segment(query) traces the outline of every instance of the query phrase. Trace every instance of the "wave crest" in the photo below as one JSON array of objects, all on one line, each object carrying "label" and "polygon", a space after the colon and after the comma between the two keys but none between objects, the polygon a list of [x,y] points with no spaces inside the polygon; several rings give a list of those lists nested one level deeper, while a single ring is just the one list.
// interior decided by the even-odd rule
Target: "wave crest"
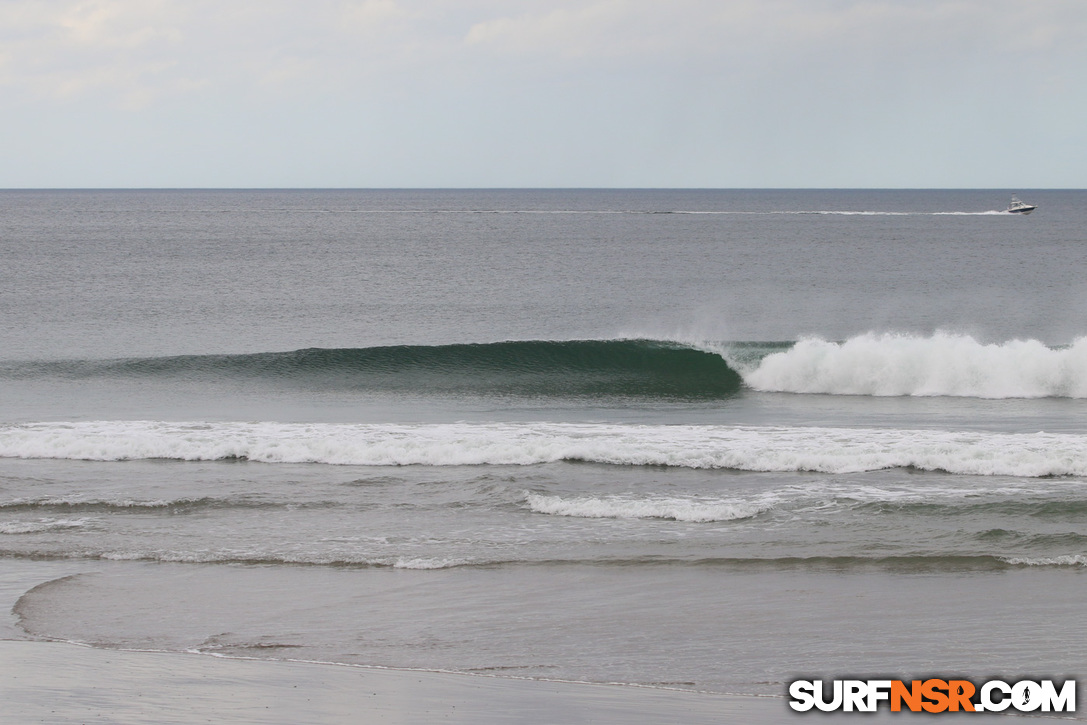
[{"label": "wave crest", "polygon": [[233,355],[205,355],[96,361],[55,361],[0,364],[0,376],[11,378],[59,377],[71,379],[94,378],[179,378],[214,382],[239,379],[258,380],[265,384],[320,390],[380,391],[427,395],[455,394],[545,397],[648,397],[712,399],[730,396],[740,390],[741,378],[719,354],[680,343],[640,339],[554,341],[537,340],[428,346],[418,345],[332,349],[313,348],[294,351]]},{"label": "wave crest", "polygon": [[750,518],[772,507],[751,502],[713,501],[671,498],[627,499],[616,497],[582,497],[566,498],[530,493],[526,493],[526,501],[533,512],[554,515],[587,518],[609,518],[632,519],[658,518],[684,522],[701,523]]},{"label": "wave crest", "polygon": [[1008,564],[1018,566],[1072,566],[1087,567],[1087,556],[1081,555],[1062,555],[1053,557],[1000,557],[1000,559]]},{"label": "wave crest", "polygon": [[0,534],[7,534],[11,535],[43,533],[47,532],[84,527],[89,519],[82,518],[80,519],[43,519],[36,521],[16,521],[0,523]]}]

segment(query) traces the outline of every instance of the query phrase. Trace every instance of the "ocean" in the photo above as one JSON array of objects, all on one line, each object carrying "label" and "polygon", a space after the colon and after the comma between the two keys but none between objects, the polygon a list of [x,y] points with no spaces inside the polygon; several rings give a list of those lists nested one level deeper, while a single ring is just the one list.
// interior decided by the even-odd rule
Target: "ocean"
[{"label": "ocean", "polygon": [[104,648],[173,651],[779,696],[794,678],[959,676],[977,681],[1087,675],[1087,632],[1081,623],[1087,571],[1087,191],[1022,191],[1039,209],[1029,216],[1007,214],[1005,191],[695,190],[0,191],[0,590],[10,606],[0,637],[78,642]]}]

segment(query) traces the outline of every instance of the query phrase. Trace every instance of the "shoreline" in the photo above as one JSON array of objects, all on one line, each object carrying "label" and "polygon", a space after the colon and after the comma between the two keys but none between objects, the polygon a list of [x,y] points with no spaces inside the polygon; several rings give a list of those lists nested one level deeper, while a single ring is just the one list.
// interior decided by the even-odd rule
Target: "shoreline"
[{"label": "shoreline", "polygon": [[[424,725],[438,721],[463,725],[522,723],[529,725],[591,723],[610,725],[693,725],[730,723],[795,724],[805,717],[790,710],[784,697],[729,695],[628,685],[533,680],[469,674],[279,660],[241,659],[192,653],[113,650],[65,642],[0,639],[0,698],[4,716],[13,722],[130,724],[207,722],[233,724],[296,725],[300,723],[390,723]],[[818,722],[899,722],[910,714],[882,711],[875,713],[809,713]],[[946,713],[944,717],[969,717],[970,723],[1009,723],[1007,714]],[[1070,718],[1041,716],[1042,720]]]},{"label": "shoreline", "polygon": [[[681,689],[667,685],[534,678],[503,673],[464,672],[438,667],[398,668],[368,663],[363,649],[353,650],[355,662],[297,658],[273,659],[188,650],[186,646],[158,649],[114,649],[81,641],[81,633],[64,639],[48,632],[92,632],[103,618],[119,617],[125,631],[96,642],[140,642],[141,628],[181,627],[181,619],[203,606],[184,599],[168,578],[142,582],[162,592],[164,598],[143,603],[143,620],[101,605],[94,589],[85,589],[72,601],[54,599],[42,603],[64,627],[27,631],[14,605],[40,586],[81,574],[102,574],[109,568],[132,569],[127,563],[8,560],[0,570],[0,605],[7,613],[0,621],[0,720],[23,723],[265,723],[273,725],[304,723],[491,723],[562,724],[590,722],[604,725],[736,723],[795,724],[806,716],[790,710],[782,684],[779,694],[741,694],[733,690]],[[779,631],[775,636],[805,649],[788,656],[794,679],[810,672],[833,671],[834,652],[795,629]],[[874,713],[805,713],[819,721],[895,723],[910,715],[882,710]],[[1017,591],[1036,591],[1055,580],[1035,572],[1029,578],[1000,576],[1001,588],[982,588],[1005,596]],[[950,625],[962,620],[940,618],[968,607],[974,596],[968,591],[946,592],[941,608],[919,612]],[[864,580],[836,588],[846,601],[886,615],[885,601],[865,593]],[[256,626],[248,618],[210,618],[197,632],[239,632]],[[268,586],[242,579],[223,589],[218,579],[195,587],[229,596],[236,589],[266,592]],[[970,716],[970,723],[1008,723],[1012,713],[944,713],[945,717]],[[723,671],[751,674],[753,665],[739,652],[718,662]],[[750,646],[768,642],[751,632],[729,641]],[[835,640],[863,642],[869,628],[859,619],[849,620],[861,638]],[[1085,722],[1083,713],[1047,717],[1037,714],[1024,716]],[[186,567],[183,585],[193,587],[193,571]],[[901,589],[899,581],[887,590],[893,598]],[[262,642],[250,632],[239,641]],[[647,648],[641,656],[649,658],[661,653]],[[530,641],[522,651],[539,654]],[[967,635],[960,643],[966,647],[974,640]],[[285,627],[273,618],[268,627]],[[591,641],[571,646],[591,648]],[[198,643],[206,634],[187,638]]]},{"label": "shoreline", "polygon": [[393,723],[579,723],[654,723],[791,722],[784,698],[726,695],[628,685],[563,682],[307,662],[243,659],[188,653],[112,650],[66,642],[0,640],[0,699],[6,716],[17,722],[189,723],[193,722],[293,724],[303,722],[326,723],[388,722]]}]

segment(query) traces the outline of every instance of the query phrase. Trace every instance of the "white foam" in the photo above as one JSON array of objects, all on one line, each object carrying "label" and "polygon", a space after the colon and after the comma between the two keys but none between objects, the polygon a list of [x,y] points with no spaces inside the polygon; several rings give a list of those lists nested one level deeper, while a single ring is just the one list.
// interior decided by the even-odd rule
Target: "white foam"
[{"label": "white foam", "polygon": [[185,506],[197,502],[199,499],[153,500],[147,500],[88,498],[81,496],[70,497],[18,498],[0,504],[0,508],[25,507],[29,506],[42,507],[69,507],[73,508],[84,507],[139,508],[164,508]]},{"label": "white foam", "polygon": [[20,521],[0,523],[0,534],[29,534],[83,527],[89,519],[82,518],[80,519],[43,519],[36,521]]},{"label": "white foam", "polygon": [[421,558],[412,558],[400,557],[392,564],[393,568],[421,570],[427,570],[449,568],[467,565],[473,563],[467,559]]},{"label": "white foam", "polygon": [[957,481],[953,479],[938,479],[941,484],[933,485],[934,479],[920,478],[916,484],[873,485],[858,479],[852,482],[843,482],[843,479],[807,480],[804,484],[782,487],[776,494],[778,501],[795,507],[798,503],[803,507],[823,508],[833,505],[863,505],[875,503],[902,505],[922,503],[953,505],[969,501],[977,501],[980,496],[1022,500],[1031,497],[1047,497],[1056,495],[1077,496],[1083,491],[1083,482],[1073,479],[1048,479],[1010,480],[986,485],[980,489],[975,481]]},{"label": "white foam", "polygon": [[271,561],[292,564],[337,565],[350,565],[418,570],[430,570],[465,566],[481,563],[473,559],[465,558],[420,557],[377,558],[369,557],[342,557],[325,554],[300,555],[296,554],[288,555],[278,552],[226,550],[208,550],[189,552],[158,550],[123,550],[102,552],[87,555],[101,559],[115,561],[155,561],[185,563],[206,563],[243,562],[262,563]]},{"label": "white foam", "polygon": [[761,391],[883,396],[953,396],[991,398],[1087,397],[1087,338],[1078,338],[1070,347],[1053,349],[1036,340],[1014,340],[998,344],[983,344],[966,335],[938,333],[930,337],[892,334],[865,334],[840,343],[814,338],[802,339],[788,350],[767,355],[754,370],[742,371],[746,385]]},{"label": "white foam", "polygon": [[767,509],[769,505],[746,502],[701,500],[677,498],[651,498],[639,499],[615,497],[580,497],[566,498],[526,493],[526,501],[533,512],[553,515],[588,518],[609,518],[632,519],[657,518],[699,523],[750,518]]},{"label": "white foam", "polygon": [[1087,556],[1081,555],[1064,555],[1053,557],[1039,557],[1035,558],[1027,557],[1000,557],[1006,562],[1013,565],[1044,566],[1083,566],[1087,567]]},{"label": "white foam", "polygon": [[961,474],[1022,476],[1087,475],[1087,436],[1070,434],[1012,434],[918,430],[786,427],[737,427],[710,425],[641,425],[530,423],[383,424],[189,423],[142,421],[99,421],[95,422],[15,424],[0,425],[0,457],[114,461],[138,459],[214,460],[239,458],[268,463],[312,463],[380,466],[419,465],[526,465],[571,460],[621,465],[656,465],[760,471],[801,471],[847,473],[905,466]]},{"label": "white foam", "polygon": [[[187,561],[183,559],[171,559],[158,556],[145,552],[125,552],[105,552],[99,555],[100,559],[115,561],[137,561],[147,559],[153,560],[159,558],[168,561]],[[191,563],[198,560],[191,559],[186,562]]]}]

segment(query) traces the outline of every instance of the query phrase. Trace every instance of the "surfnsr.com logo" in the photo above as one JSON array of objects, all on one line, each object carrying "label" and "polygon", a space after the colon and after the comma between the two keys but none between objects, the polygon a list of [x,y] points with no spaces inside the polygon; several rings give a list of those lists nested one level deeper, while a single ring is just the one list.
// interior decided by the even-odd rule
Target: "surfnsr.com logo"
[{"label": "surfnsr.com logo", "polygon": [[874,712],[885,702],[892,712],[906,711],[935,713],[950,712],[1000,712],[1010,709],[1021,712],[1076,712],[1076,680],[1067,680],[1058,685],[1052,680],[1023,680],[1011,683],[1000,680],[990,680],[978,686],[966,679],[947,680],[933,678],[908,682],[900,680],[858,679],[833,680],[827,683],[820,680],[796,680],[789,685],[789,705],[794,711],[805,712],[815,709],[822,711]]}]

